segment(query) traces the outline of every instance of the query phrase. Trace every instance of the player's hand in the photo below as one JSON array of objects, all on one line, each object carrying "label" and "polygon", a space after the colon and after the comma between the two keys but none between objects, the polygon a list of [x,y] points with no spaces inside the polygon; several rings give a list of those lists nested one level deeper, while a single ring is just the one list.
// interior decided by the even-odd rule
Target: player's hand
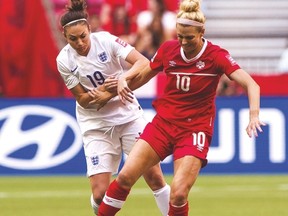
[{"label": "player's hand", "polygon": [[88,91],[89,96],[92,98],[93,98],[89,103],[89,104],[94,105],[98,105],[97,111],[98,110],[99,110],[106,105],[106,104],[112,97],[111,93],[107,91],[100,91],[96,89],[91,89],[93,90]]},{"label": "player's hand", "polygon": [[118,84],[117,91],[119,96],[122,103],[125,104],[126,101],[131,102],[132,104],[133,100],[133,92],[128,86],[126,79],[120,76],[118,80]]},{"label": "player's hand", "polygon": [[251,118],[249,123],[246,129],[246,131],[249,137],[252,137],[254,135],[256,137],[258,137],[258,131],[261,132],[263,132],[262,128],[261,127],[261,126],[265,126],[266,124],[260,121],[258,117],[255,117]]},{"label": "player's hand", "polygon": [[114,76],[110,76],[112,77],[107,77],[109,78],[105,79],[104,85],[105,91],[113,92],[117,92],[117,87],[118,81]]}]

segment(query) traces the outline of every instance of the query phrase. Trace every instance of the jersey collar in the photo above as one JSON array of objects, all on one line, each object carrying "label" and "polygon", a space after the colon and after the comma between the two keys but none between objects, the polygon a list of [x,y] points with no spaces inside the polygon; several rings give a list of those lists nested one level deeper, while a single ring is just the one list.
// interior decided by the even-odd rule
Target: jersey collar
[{"label": "jersey collar", "polygon": [[199,53],[194,57],[190,59],[187,59],[184,53],[184,51],[182,47],[180,49],[181,56],[185,62],[189,63],[194,61],[198,59],[204,52],[206,48],[208,43],[206,39],[204,38],[203,37],[204,42],[203,46]]}]

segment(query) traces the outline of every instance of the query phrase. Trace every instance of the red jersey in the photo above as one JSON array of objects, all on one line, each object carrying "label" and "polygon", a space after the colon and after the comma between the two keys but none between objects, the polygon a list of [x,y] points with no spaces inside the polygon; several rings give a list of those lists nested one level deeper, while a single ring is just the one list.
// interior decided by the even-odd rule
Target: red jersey
[{"label": "red jersey", "polygon": [[166,74],[166,84],[163,95],[154,101],[153,102],[153,106],[156,110],[158,115],[170,122],[179,126],[180,127],[187,127],[196,130],[205,132],[211,136],[213,132],[213,125],[215,114],[215,101],[216,91],[220,78],[224,73],[229,76],[231,73],[240,68],[227,51],[213,44],[205,39],[204,40],[204,46],[198,55],[192,59],[187,59],[184,54],[184,52],[177,40],[164,42],[151,61],[150,66],[153,70],[162,71]]}]

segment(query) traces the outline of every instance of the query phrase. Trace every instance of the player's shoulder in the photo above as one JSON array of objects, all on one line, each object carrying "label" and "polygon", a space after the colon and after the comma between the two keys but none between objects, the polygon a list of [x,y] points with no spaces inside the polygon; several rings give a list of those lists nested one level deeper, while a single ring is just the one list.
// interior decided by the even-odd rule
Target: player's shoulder
[{"label": "player's shoulder", "polygon": [[107,48],[109,47],[116,42],[123,41],[120,38],[106,31],[98,31],[100,32],[91,33],[90,36],[91,41],[92,45],[96,46],[107,47]]},{"label": "player's shoulder", "polygon": [[104,42],[108,40],[109,38],[113,38],[113,35],[106,31],[100,31],[98,32],[94,32],[90,34],[90,39],[93,41],[97,41]]},{"label": "player's shoulder", "polygon": [[57,62],[68,61],[69,57],[68,58],[69,54],[70,52],[71,54],[71,48],[69,44],[68,44],[64,46],[59,53],[56,58],[56,60]]},{"label": "player's shoulder", "polygon": [[57,65],[63,67],[70,69],[74,67],[75,67],[75,59],[76,51],[68,44],[64,47],[63,47],[56,58]]},{"label": "player's shoulder", "polygon": [[206,56],[212,57],[214,62],[219,65],[228,64],[230,63],[232,67],[233,66],[237,65],[237,63],[230,54],[229,51],[222,47],[218,45],[211,43],[213,42],[208,41],[207,48],[208,52],[206,52]]},{"label": "player's shoulder", "polygon": [[95,38],[99,37],[101,38],[104,37],[109,36],[112,34],[107,31],[96,31],[98,32],[93,32],[89,35],[91,35],[91,37],[97,37]]},{"label": "player's shoulder", "polygon": [[228,51],[224,48],[223,48],[219,45],[215,44],[212,42],[208,40],[205,41],[207,41],[207,45],[205,49],[204,56],[209,56],[210,59],[211,57],[215,60],[213,61],[220,61],[220,62],[225,58],[230,55]]},{"label": "player's shoulder", "polygon": [[164,42],[163,42],[161,46],[164,48],[176,48],[180,46],[179,42],[177,41],[179,40],[169,40]]},{"label": "player's shoulder", "polygon": [[110,33],[106,31],[100,31],[102,32],[97,32],[92,34],[91,38],[92,42],[92,44],[95,44],[96,46],[100,44],[102,47],[106,47],[108,49],[112,47],[121,47],[126,48],[129,50],[133,47],[128,43],[119,37]]},{"label": "player's shoulder", "polygon": [[158,51],[162,52],[163,55],[170,55],[174,53],[178,53],[179,49],[180,49],[180,45],[178,41],[176,40],[169,40],[164,42],[163,42]]}]

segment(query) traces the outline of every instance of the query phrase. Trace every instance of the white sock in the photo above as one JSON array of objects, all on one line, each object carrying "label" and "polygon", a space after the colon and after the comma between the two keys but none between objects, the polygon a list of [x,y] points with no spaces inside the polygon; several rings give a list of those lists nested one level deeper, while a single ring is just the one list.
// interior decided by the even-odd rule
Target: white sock
[{"label": "white sock", "polygon": [[91,194],[90,200],[92,208],[96,216],[98,213],[99,205],[95,202],[93,198],[93,194]]},{"label": "white sock", "polygon": [[170,187],[167,183],[164,187],[153,192],[154,198],[155,196],[156,203],[162,214],[162,216],[167,216],[169,211],[169,207],[170,191]]}]

